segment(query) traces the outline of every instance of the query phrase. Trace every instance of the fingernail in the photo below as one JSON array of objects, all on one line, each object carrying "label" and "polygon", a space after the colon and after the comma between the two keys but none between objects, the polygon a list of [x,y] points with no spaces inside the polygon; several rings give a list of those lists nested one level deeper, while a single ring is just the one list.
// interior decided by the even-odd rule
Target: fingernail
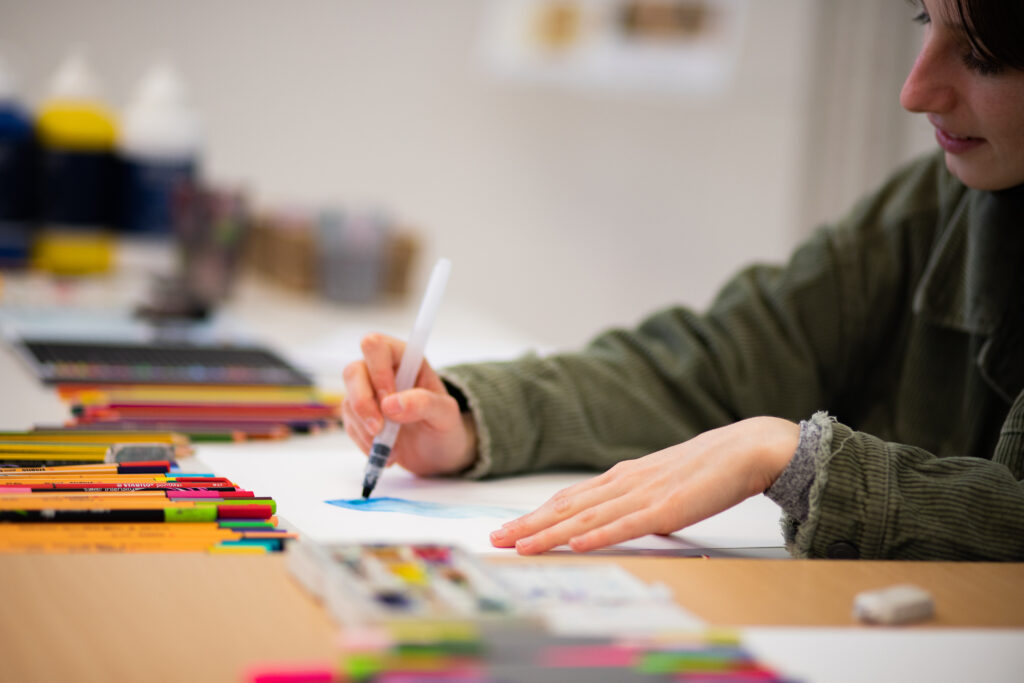
[{"label": "fingernail", "polygon": [[365,428],[372,434],[376,434],[380,429],[380,425],[379,421],[375,418],[372,417],[367,419],[364,423]]},{"label": "fingernail", "polygon": [[491,532],[490,536],[492,540],[499,541],[505,540],[508,535],[508,530],[502,528]]},{"label": "fingernail", "polygon": [[527,550],[531,547],[532,543],[532,539],[528,538],[522,539],[516,542],[515,547],[518,552],[522,552]]}]

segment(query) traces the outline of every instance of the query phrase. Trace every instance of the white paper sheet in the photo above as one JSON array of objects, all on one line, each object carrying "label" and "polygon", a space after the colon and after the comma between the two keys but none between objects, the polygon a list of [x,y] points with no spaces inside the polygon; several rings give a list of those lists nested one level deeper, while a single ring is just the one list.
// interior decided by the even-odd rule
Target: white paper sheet
[{"label": "white paper sheet", "polygon": [[[563,474],[541,474],[482,481],[419,478],[399,468],[389,468],[382,477],[374,495],[455,505],[504,507],[511,511],[507,518],[496,517],[451,519],[384,512],[369,512],[344,509],[328,504],[328,500],[357,498],[360,494],[365,459],[342,431],[336,433],[260,443],[199,445],[195,466],[207,468],[260,495],[271,495],[278,503],[278,515],[295,530],[314,542],[440,542],[457,544],[473,552],[509,552],[491,547],[487,535],[507,520],[538,507],[559,490],[590,475],[581,473]],[[778,524],[779,508],[762,496],[757,496],[732,509],[669,537],[647,536],[617,547],[625,551],[678,551],[700,549],[781,547],[782,539]]]},{"label": "white paper sheet", "polygon": [[905,683],[909,681],[949,682],[976,681],[1012,681],[1021,679],[1024,631],[1006,629],[803,628],[751,628],[741,630],[742,643],[756,654],[757,658],[795,680],[835,683]]}]

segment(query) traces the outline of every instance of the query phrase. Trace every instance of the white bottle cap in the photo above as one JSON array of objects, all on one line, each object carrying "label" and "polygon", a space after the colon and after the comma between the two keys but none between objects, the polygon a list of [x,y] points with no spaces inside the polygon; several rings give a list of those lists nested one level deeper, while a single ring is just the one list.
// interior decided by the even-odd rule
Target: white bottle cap
[{"label": "white bottle cap", "polygon": [[101,91],[98,78],[83,53],[75,50],[58,67],[50,83],[49,92],[49,98],[64,100],[87,100],[94,101],[100,99]]},{"label": "white bottle cap", "polygon": [[201,131],[197,115],[188,103],[186,91],[182,78],[176,69],[168,63],[159,63],[146,72],[135,91],[134,96],[126,108],[122,120],[120,147],[126,155],[178,159],[194,157],[198,152],[201,142]]}]

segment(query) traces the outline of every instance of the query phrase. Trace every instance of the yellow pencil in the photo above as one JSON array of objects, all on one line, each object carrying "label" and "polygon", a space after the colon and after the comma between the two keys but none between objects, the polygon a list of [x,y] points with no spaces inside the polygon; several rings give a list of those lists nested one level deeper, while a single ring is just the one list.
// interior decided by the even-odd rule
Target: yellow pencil
[{"label": "yellow pencil", "polygon": [[167,431],[157,432],[107,430],[99,429],[91,430],[38,428],[27,432],[0,432],[0,444],[11,443],[82,444],[102,444],[107,446],[164,444],[172,447],[174,458],[190,456],[193,452],[189,438],[179,433]]},{"label": "yellow pencil", "polygon": [[6,454],[26,454],[31,453],[68,454],[97,457],[102,460],[110,450],[110,446],[102,443],[71,443],[19,442],[7,441],[0,443],[0,457]]},{"label": "yellow pencil", "polygon": [[316,389],[306,388],[265,387],[242,390],[223,387],[200,388],[178,387],[162,388],[154,387],[116,389],[84,391],[74,394],[73,401],[82,405],[104,405],[112,403],[204,403],[210,402],[221,403],[307,403],[311,402],[328,403],[340,403],[342,397],[337,394],[326,393]]},{"label": "yellow pencil", "polygon": [[166,443],[178,446],[189,446],[189,439],[184,435],[170,431],[126,431],[97,429],[93,430],[65,429],[53,429],[44,427],[26,431],[8,431],[0,432],[0,442],[44,442],[59,443],[63,442],[86,443]]}]

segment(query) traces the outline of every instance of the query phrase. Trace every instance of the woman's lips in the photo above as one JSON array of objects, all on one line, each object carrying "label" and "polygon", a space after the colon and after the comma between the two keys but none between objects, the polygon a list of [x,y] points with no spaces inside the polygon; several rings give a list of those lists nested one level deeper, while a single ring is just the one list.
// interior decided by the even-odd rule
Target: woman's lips
[{"label": "woman's lips", "polygon": [[950,133],[936,126],[935,129],[935,136],[937,141],[941,148],[947,152],[954,154],[960,154],[965,153],[974,149],[985,143],[985,139],[967,136],[958,136]]}]

